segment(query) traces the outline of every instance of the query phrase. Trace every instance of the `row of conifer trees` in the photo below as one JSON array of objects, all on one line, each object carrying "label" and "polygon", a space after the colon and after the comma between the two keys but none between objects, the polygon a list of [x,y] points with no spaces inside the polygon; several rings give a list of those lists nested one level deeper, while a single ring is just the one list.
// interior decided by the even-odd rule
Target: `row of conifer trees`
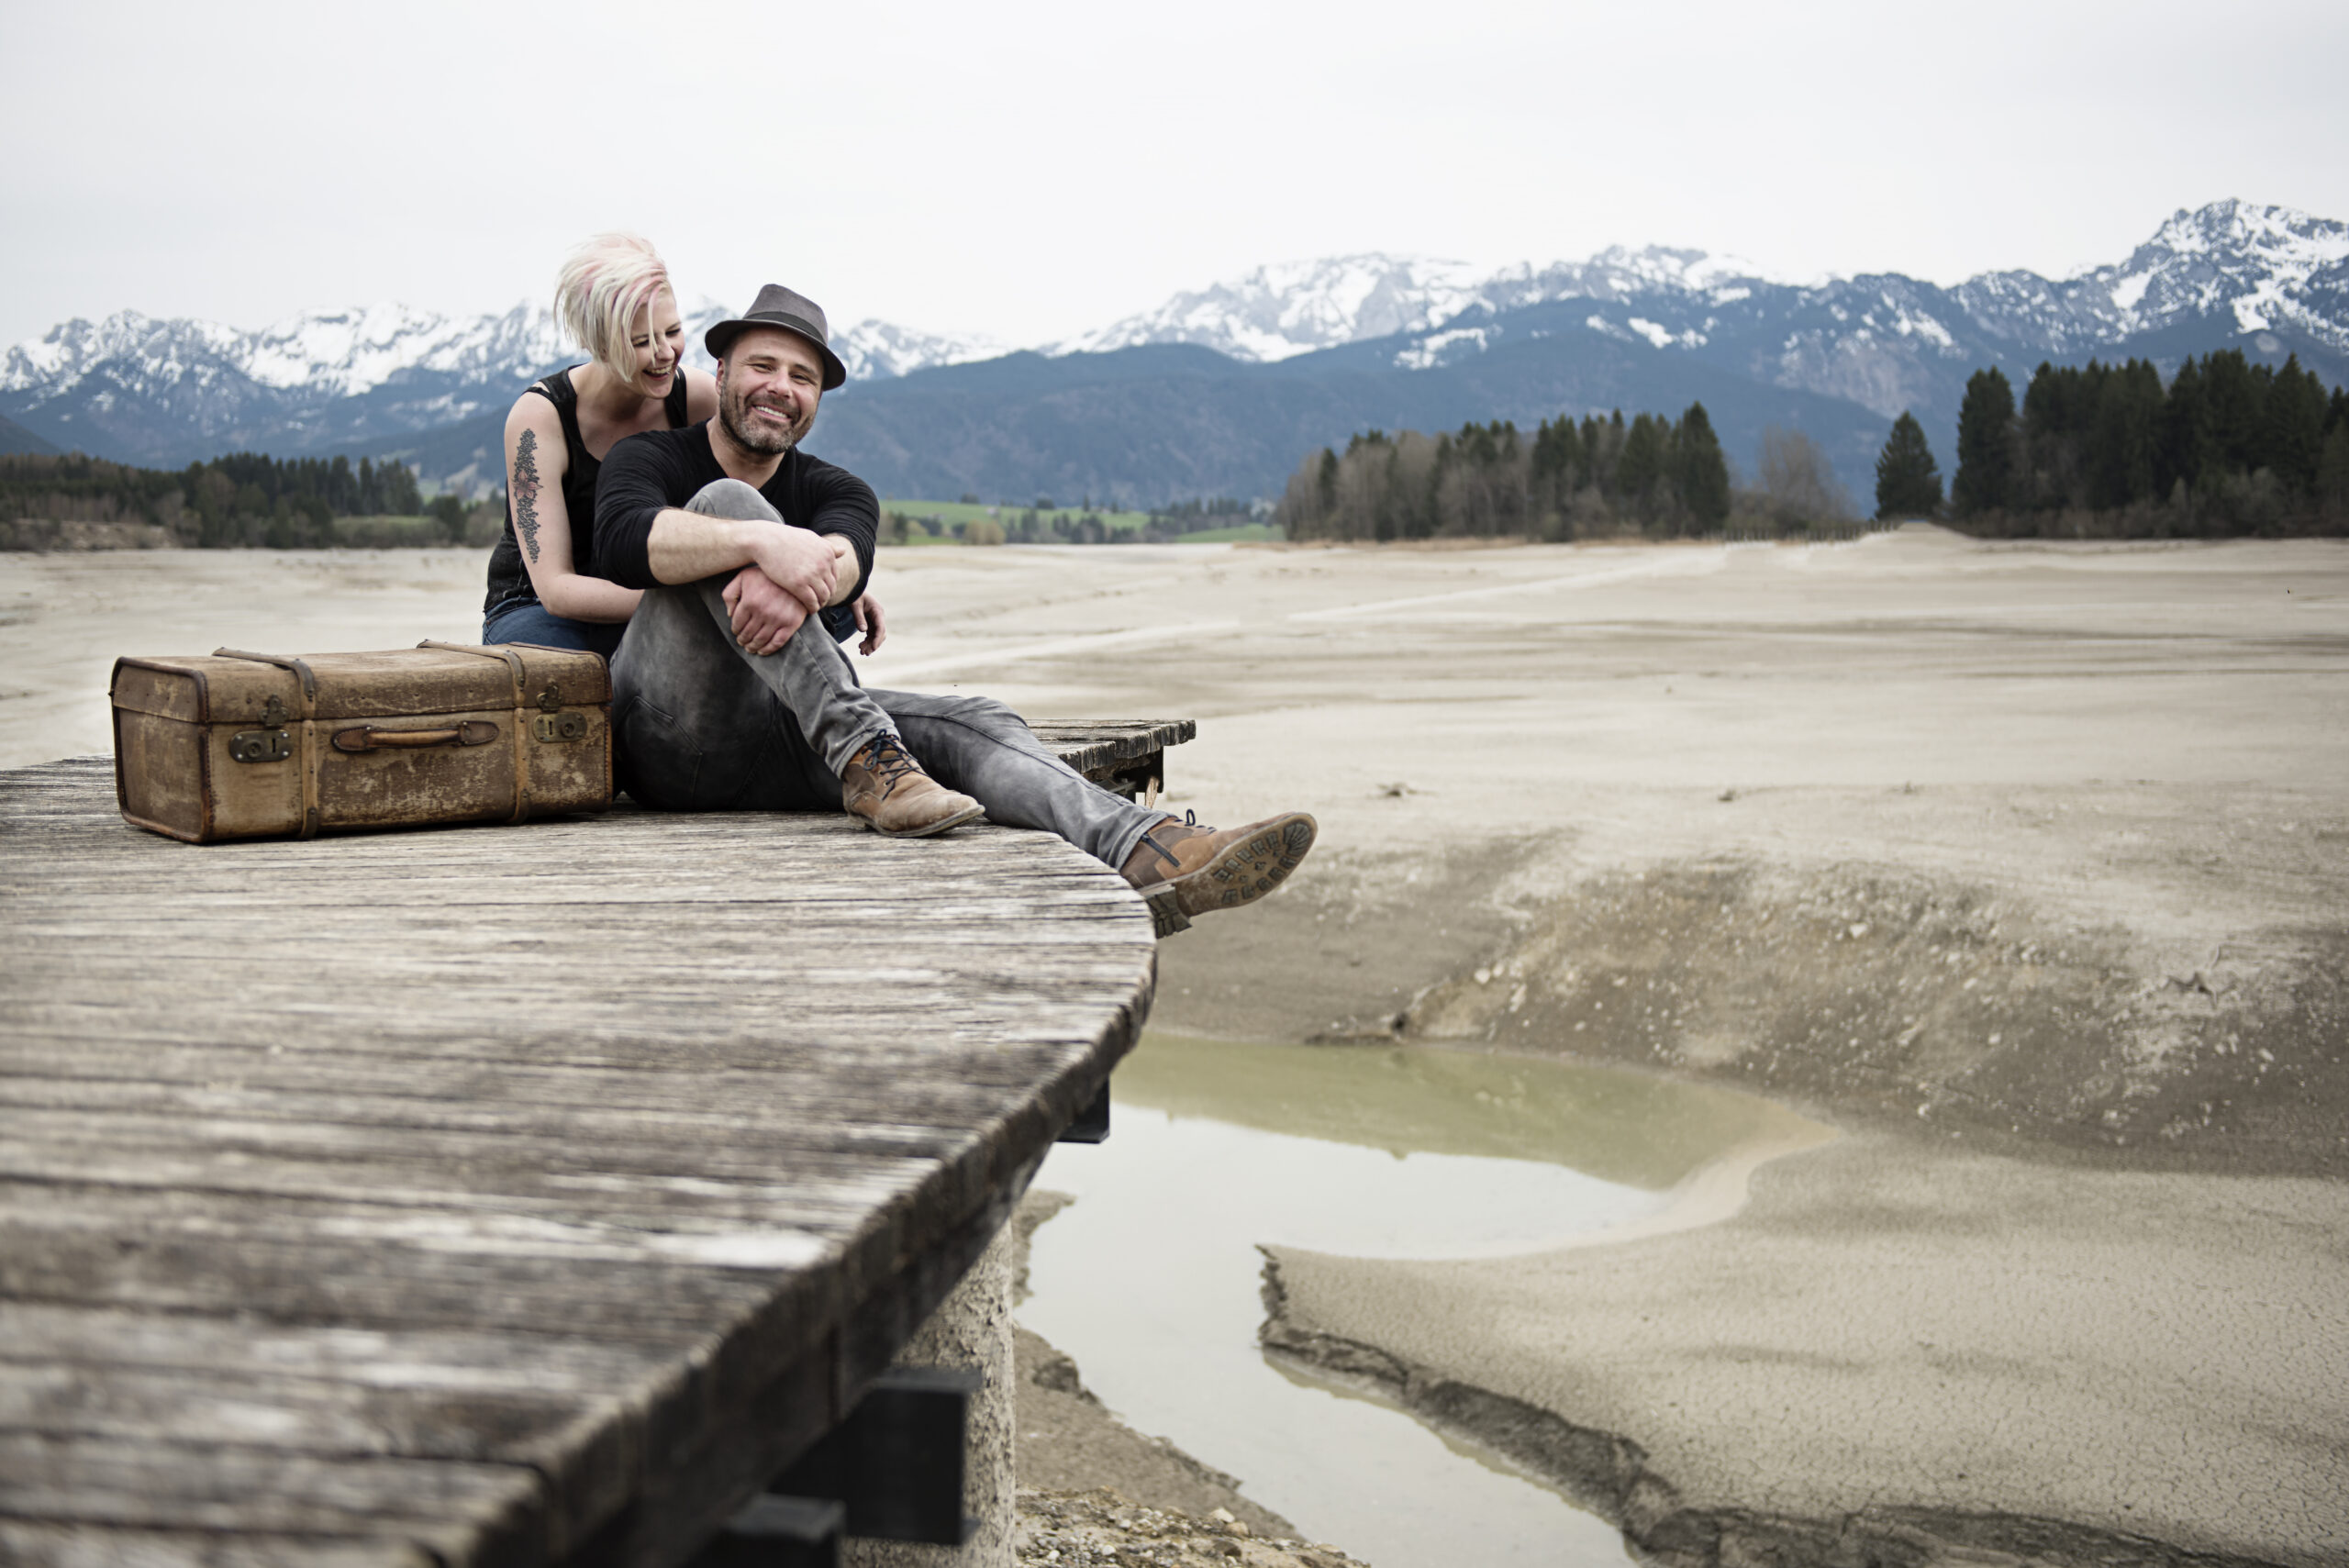
[{"label": "row of conifer trees", "polygon": [[[284,548],[333,544],[333,518],[345,517],[416,516],[426,511],[415,472],[403,462],[362,458],[355,468],[347,457],[282,459],[245,451],[191,465],[178,472],[136,468],[79,454],[0,456],[0,511],[10,517],[65,521],[143,522],[164,527],[175,543],[203,547],[267,545]],[[441,521],[444,532],[462,535],[462,505],[450,496]]]},{"label": "row of conifer trees", "polygon": [[1731,513],[1731,474],[1717,436],[1701,404],[1693,404],[1678,419],[1641,412],[1627,424],[1623,417],[1544,419],[1528,440],[1510,421],[1465,425],[1455,434],[1369,431],[1353,436],[1342,453],[1328,448],[1308,458],[1291,478],[1274,517],[1290,539],[1373,540],[1519,536],[1566,538],[1633,527],[1663,534],[1695,534],[1720,528]]},{"label": "row of conifer trees", "polygon": [[1970,377],[1959,417],[1957,466],[1944,507],[1939,475],[1920,428],[1907,413],[1897,423],[1877,464],[1878,517],[1947,515],[1966,531],[1990,535],[2161,536],[2285,532],[2349,533],[2349,391],[2327,388],[2292,357],[2279,369],[2252,362],[2237,349],[2188,359],[2166,384],[2150,361],[2037,367],[2018,408],[2010,382],[1995,367]]}]

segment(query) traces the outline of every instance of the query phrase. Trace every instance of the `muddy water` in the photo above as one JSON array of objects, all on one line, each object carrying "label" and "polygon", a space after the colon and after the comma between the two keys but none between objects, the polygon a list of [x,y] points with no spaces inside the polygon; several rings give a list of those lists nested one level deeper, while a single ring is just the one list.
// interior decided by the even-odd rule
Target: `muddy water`
[{"label": "muddy water", "polygon": [[1825,1130],[1763,1100],[1597,1066],[1429,1051],[1244,1045],[1152,1035],[1117,1073],[1112,1140],[1056,1149],[1036,1184],[1078,1199],[1037,1232],[1022,1321],[1074,1356],[1092,1391],[1130,1424],[1242,1479],[1243,1490],[1306,1531],[1381,1568],[1451,1568],[1457,1564],[1616,1565],[1629,1561],[1618,1532],[1489,1453],[1439,1435],[1388,1404],[1271,1363],[1258,1350],[1260,1244],[1275,1243],[1353,1256],[1443,1258],[1528,1251],[1702,1222],[1736,1206],[1753,1162],[1824,1138]]}]

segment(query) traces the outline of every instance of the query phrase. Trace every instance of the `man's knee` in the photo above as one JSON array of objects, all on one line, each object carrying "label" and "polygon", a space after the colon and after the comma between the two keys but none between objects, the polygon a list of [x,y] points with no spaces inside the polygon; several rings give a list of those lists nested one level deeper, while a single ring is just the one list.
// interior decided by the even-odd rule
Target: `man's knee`
[{"label": "man's knee", "polygon": [[779,513],[756,488],[738,479],[724,477],[707,484],[692,497],[684,509],[696,514],[732,520],[783,521]]},{"label": "man's knee", "polygon": [[1024,718],[1002,701],[992,697],[973,695],[956,699],[960,715],[968,723],[998,735],[1026,734],[1029,728]]},{"label": "man's knee", "polygon": [[997,734],[1027,730],[1026,721],[1007,705],[992,697],[971,695],[917,694],[883,691],[874,694],[884,708],[897,717],[955,723]]}]

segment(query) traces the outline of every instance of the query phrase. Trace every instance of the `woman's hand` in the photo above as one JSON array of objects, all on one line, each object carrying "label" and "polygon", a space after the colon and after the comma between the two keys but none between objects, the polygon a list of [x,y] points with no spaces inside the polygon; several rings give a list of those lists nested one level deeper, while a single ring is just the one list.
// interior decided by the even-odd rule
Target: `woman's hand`
[{"label": "woman's hand", "polygon": [[854,600],[852,608],[856,625],[865,635],[859,646],[860,655],[870,656],[885,643],[886,635],[883,608],[879,600],[869,592]]},{"label": "woman's hand", "polygon": [[770,654],[780,651],[808,617],[808,606],[799,596],[776,584],[761,565],[753,564],[740,569],[722,592],[722,599],[729,610],[731,628],[740,645],[754,654]]}]

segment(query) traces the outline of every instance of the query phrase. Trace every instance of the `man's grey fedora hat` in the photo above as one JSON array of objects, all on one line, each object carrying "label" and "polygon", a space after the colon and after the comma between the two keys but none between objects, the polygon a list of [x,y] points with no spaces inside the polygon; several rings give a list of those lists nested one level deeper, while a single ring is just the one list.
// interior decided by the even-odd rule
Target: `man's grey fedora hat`
[{"label": "man's grey fedora hat", "polygon": [[828,392],[843,384],[847,377],[846,366],[829,346],[828,321],[822,309],[805,296],[782,285],[770,284],[761,288],[750,310],[742,317],[716,323],[705,331],[705,346],[713,357],[722,359],[729,343],[743,330],[757,327],[781,328],[807,339],[818,349],[825,369],[822,388]]}]

